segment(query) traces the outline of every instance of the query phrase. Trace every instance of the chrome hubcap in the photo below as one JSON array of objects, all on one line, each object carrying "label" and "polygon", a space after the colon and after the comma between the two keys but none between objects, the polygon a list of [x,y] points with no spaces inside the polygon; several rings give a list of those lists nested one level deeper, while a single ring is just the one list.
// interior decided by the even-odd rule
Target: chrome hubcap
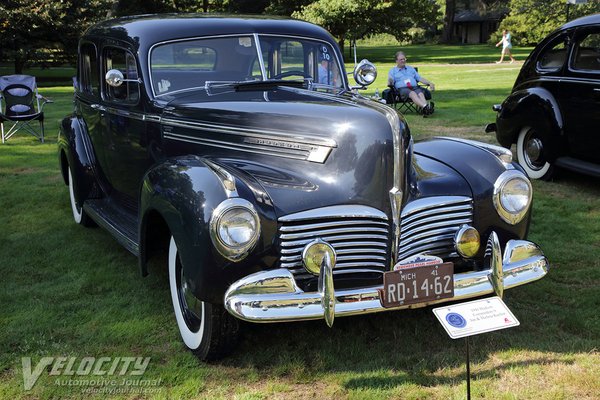
[{"label": "chrome hubcap", "polygon": [[178,288],[178,296],[185,323],[192,332],[198,331],[202,320],[202,302],[194,296],[188,283],[183,273],[183,269],[178,259],[177,264],[177,269],[176,274],[178,280],[177,284]]},{"label": "chrome hubcap", "polygon": [[533,162],[539,161],[541,154],[543,146],[542,142],[540,139],[536,138],[531,138],[527,143],[526,152],[529,159]]}]

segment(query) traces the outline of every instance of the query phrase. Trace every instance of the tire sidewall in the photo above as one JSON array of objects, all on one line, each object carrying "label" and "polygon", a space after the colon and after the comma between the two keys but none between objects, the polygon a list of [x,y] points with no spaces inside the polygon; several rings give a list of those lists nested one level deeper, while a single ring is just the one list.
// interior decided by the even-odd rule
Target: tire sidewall
[{"label": "tire sidewall", "polygon": [[174,237],[171,237],[169,248],[168,262],[169,270],[169,283],[174,312],[181,337],[185,345],[192,350],[200,350],[206,347],[209,340],[210,342],[208,325],[210,318],[206,317],[210,315],[210,304],[202,301],[202,310],[201,323],[197,332],[190,330],[185,321],[182,308],[179,299],[179,289],[177,283],[176,269],[178,254],[177,246]]},{"label": "tire sidewall", "polygon": [[72,213],[74,220],[77,224],[82,224],[83,216],[83,209],[77,205],[77,202],[75,197],[75,193],[73,177],[71,169],[71,165],[68,168],[68,183],[70,199]]},{"label": "tire sidewall", "polygon": [[547,178],[550,174],[552,165],[546,161],[542,167],[538,169],[533,169],[526,160],[527,160],[528,156],[526,154],[525,145],[526,147],[525,139],[528,133],[535,128],[529,127],[523,127],[520,132],[517,141],[517,156],[519,163],[525,171],[530,179],[543,179]]}]

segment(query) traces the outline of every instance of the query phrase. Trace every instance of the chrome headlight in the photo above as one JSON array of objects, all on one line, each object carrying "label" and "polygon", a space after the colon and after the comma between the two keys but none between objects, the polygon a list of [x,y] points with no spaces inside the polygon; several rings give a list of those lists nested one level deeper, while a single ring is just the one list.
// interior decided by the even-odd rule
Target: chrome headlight
[{"label": "chrome headlight", "polygon": [[249,201],[239,198],[232,198],[223,201],[214,211],[211,217],[210,224],[210,234],[213,244],[220,254],[232,261],[239,261],[247,256],[256,244],[260,234],[260,221],[257,213],[254,207]]},{"label": "chrome headlight", "polygon": [[500,175],[494,185],[494,192],[493,199],[494,205],[498,213],[503,220],[508,223],[514,225],[520,222],[528,211],[531,204],[532,196],[532,187],[528,178],[520,172],[513,170],[509,170]]},{"label": "chrome headlight", "polygon": [[374,64],[363,58],[356,67],[354,71],[354,78],[357,83],[362,86],[367,86],[373,83],[377,76],[377,70]]}]

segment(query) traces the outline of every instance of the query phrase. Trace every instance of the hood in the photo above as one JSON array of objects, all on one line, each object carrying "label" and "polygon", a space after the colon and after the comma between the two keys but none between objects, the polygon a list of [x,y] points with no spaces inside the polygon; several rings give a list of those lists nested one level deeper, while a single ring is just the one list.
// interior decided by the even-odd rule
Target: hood
[{"label": "hood", "polygon": [[270,197],[278,217],[291,213],[330,205],[359,204],[371,206],[390,214],[389,191],[393,185],[393,138],[389,115],[393,110],[376,102],[352,95],[338,96],[295,88],[278,87],[270,90],[236,92],[231,89],[215,93],[202,89],[170,99],[162,118],[163,137],[179,142],[179,153],[186,151],[212,159],[227,168],[240,179],[255,180]]}]

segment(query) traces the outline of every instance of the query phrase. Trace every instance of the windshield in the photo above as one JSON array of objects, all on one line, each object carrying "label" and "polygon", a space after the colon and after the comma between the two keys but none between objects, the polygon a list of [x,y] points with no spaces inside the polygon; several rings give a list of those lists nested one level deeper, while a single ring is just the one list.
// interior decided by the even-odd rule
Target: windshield
[{"label": "windshield", "polygon": [[[246,82],[277,80],[309,81],[313,89],[344,88],[343,74],[341,74],[337,56],[330,44],[320,41],[302,38],[265,35],[247,35],[177,41],[156,45],[150,52],[150,69],[153,93],[158,96],[192,88],[207,87],[213,83]],[[259,44],[256,43],[255,37],[259,37]]]}]

